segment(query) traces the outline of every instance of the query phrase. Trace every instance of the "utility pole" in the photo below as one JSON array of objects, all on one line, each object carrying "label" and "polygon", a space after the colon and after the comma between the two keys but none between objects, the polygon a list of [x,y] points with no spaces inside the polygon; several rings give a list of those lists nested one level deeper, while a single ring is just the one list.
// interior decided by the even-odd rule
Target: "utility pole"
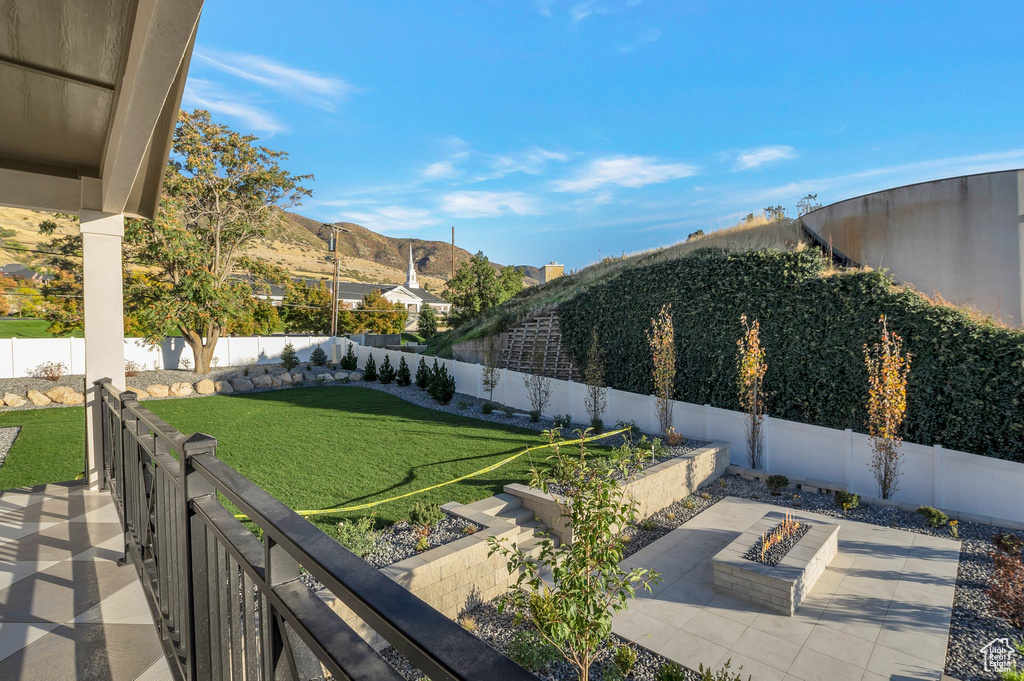
[{"label": "utility pole", "polygon": [[451,278],[454,279],[455,269],[455,229],[452,225],[451,258],[452,261],[451,266]]},{"label": "utility pole", "polygon": [[328,252],[333,254],[333,282],[331,290],[332,303],[331,310],[331,337],[337,336],[338,314],[338,292],[339,276],[340,258],[338,254],[338,240],[340,231],[348,233],[350,230],[341,227],[337,224],[323,223],[323,227],[333,230],[333,234],[328,238]]}]

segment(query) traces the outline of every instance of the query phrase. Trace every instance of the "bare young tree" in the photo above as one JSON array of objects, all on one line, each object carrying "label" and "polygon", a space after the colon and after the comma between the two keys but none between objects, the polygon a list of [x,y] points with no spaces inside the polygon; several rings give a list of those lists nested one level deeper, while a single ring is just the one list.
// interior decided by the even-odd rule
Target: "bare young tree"
[{"label": "bare young tree", "polygon": [[537,422],[550,401],[551,391],[551,379],[539,373],[543,370],[543,353],[540,349],[535,347],[532,359],[531,372],[524,377],[524,382],[531,405],[530,421]]},{"label": "bare young tree", "polygon": [[493,393],[499,384],[501,379],[501,372],[498,366],[500,350],[497,347],[496,336],[489,336],[486,342],[484,353],[484,362],[481,381],[483,389],[488,392],[488,398],[489,402],[494,402]]},{"label": "bare young tree", "polygon": [[665,304],[661,309],[657,317],[651,320],[651,330],[646,334],[651,349],[653,369],[652,376],[658,404],[659,427],[662,433],[667,434],[672,427],[673,411],[672,399],[674,395],[675,373],[675,351],[673,321],[671,314],[671,304]]},{"label": "bare young tree", "polygon": [[596,330],[593,330],[591,344],[587,354],[586,365],[584,369],[584,379],[586,386],[585,404],[592,428],[599,433],[603,430],[603,415],[607,405],[607,390],[604,377],[604,357],[599,345]]},{"label": "bare young tree", "polygon": [[867,404],[869,434],[874,455],[869,463],[879,486],[880,496],[889,500],[898,489],[902,463],[900,449],[902,440],[899,432],[906,415],[907,399],[907,379],[910,368],[911,355],[902,351],[902,338],[898,335],[888,331],[886,318],[882,314],[880,321],[882,328],[881,341],[871,346],[864,345],[869,385],[869,396]]},{"label": "bare young tree", "polygon": [[763,450],[763,407],[762,384],[764,375],[766,371],[765,352],[761,345],[759,321],[755,320],[748,324],[746,315],[741,315],[741,323],[745,331],[737,342],[738,350],[738,390],[740,404],[748,414],[747,433],[749,460],[751,468],[757,469],[761,466]]}]

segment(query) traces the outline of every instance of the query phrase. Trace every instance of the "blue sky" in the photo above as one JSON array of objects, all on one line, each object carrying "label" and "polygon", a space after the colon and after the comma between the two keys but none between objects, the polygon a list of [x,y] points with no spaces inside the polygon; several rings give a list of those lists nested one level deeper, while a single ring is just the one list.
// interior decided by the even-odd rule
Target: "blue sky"
[{"label": "blue sky", "polygon": [[748,2],[604,0],[525,0],[446,2],[277,2],[213,0],[206,2],[183,106],[209,108],[215,119],[259,136],[267,146],[288,151],[290,171],[315,174],[314,193],[297,211],[314,219],[352,221],[392,236],[447,240],[454,224],[458,245],[499,262],[537,265],[554,259],[575,268],[606,256],[675,243],[699,227],[710,232],[768,205],[782,204],[794,215],[797,200],[811,192],[824,204],[887,187],[962,174],[1024,166],[1024,60],[1021,49],[1024,15],[1017,2]]}]

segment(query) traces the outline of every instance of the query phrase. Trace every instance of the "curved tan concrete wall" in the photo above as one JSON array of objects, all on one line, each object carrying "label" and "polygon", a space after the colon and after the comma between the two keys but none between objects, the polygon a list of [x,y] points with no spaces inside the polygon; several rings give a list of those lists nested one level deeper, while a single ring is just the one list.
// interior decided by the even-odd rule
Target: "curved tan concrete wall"
[{"label": "curved tan concrete wall", "polygon": [[910,284],[926,294],[938,293],[953,303],[972,306],[1012,326],[1024,327],[1024,177],[1024,169],[938,180],[886,190],[832,204],[802,217],[804,224],[837,250],[859,264],[874,268],[888,268],[896,279]]}]

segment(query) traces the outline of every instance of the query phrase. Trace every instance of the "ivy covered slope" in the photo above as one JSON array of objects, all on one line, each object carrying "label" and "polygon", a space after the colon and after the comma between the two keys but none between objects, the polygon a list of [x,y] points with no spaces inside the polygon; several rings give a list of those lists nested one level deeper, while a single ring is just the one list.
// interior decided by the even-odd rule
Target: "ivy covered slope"
[{"label": "ivy covered slope", "polygon": [[833,428],[865,431],[867,386],[863,344],[877,341],[880,314],[888,316],[890,328],[902,336],[911,355],[905,440],[1024,462],[1024,333],[976,320],[962,310],[933,304],[915,292],[894,285],[884,273],[864,270],[835,271],[821,254],[813,250],[732,253],[706,250],[675,259],[627,269],[582,289],[558,305],[563,338],[578,363],[585,359],[594,328],[605,353],[605,378],[610,387],[646,394],[652,393],[651,358],[644,333],[663,304],[672,303],[677,353],[676,397],[683,401],[738,410],[736,383],[736,342],[741,333],[740,314],[759,319],[768,368],[764,381],[768,415]]}]

